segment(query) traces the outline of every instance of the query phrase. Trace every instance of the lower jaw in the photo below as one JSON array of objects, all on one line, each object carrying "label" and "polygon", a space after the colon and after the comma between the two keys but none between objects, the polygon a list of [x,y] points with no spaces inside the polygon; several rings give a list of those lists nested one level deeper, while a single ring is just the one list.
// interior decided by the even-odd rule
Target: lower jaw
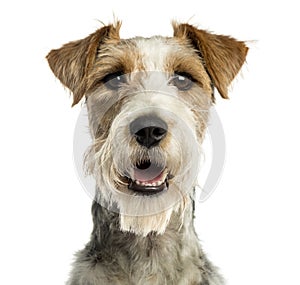
[{"label": "lower jaw", "polygon": [[137,185],[135,182],[131,181],[130,182],[127,188],[135,192],[136,194],[141,195],[146,195],[148,196],[158,194],[168,190],[169,183],[168,182],[166,178],[165,182],[158,186],[147,186]]}]

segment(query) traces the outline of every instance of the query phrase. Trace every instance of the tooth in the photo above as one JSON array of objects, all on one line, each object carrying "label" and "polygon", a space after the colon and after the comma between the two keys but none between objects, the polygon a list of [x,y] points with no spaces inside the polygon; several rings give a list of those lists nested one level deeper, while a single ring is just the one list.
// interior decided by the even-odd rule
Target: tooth
[{"label": "tooth", "polygon": [[138,185],[142,184],[139,182],[141,181],[136,180],[135,183]]}]

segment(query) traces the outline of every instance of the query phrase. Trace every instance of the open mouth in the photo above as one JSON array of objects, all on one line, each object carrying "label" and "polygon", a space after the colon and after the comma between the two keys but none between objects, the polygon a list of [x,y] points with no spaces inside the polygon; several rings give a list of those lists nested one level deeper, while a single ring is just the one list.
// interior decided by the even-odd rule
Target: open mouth
[{"label": "open mouth", "polygon": [[167,190],[169,185],[168,181],[171,177],[168,172],[167,168],[163,166],[156,165],[147,160],[136,165],[133,171],[133,177],[129,179],[128,188],[142,195],[153,195]]}]

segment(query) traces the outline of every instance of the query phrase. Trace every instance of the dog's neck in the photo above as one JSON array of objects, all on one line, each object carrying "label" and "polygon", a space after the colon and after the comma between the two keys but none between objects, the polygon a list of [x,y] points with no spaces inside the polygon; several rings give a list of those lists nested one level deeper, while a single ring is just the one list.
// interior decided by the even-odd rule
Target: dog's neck
[{"label": "dog's neck", "polygon": [[164,233],[164,234],[149,233],[146,237],[129,232],[125,232],[120,230],[119,222],[120,214],[110,211],[95,201],[93,202],[92,211],[94,226],[90,243],[91,249],[100,253],[101,255],[105,253],[114,256],[117,254],[112,250],[116,249],[118,255],[126,254],[128,259],[132,259],[135,254],[144,255],[145,258],[152,256],[160,257],[165,252],[173,253],[175,257],[181,255],[181,253],[177,251],[186,251],[185,246],[189,247],[189,251],[193,251],[194,254],[200,250],[197,243],[191,244],[187,241],[197,239],[193,224],[194,212],[194,206],[191,199],[187,204],[185,211],[184,210],[183,224],[181,224],[182,219],[179,218],[180,213],[174,212]]},{"label": "dog's neck", "polygon": [[[193,223],[194,213],[193,197],[190,197],[187,202],[184,213],[183,220],[179,217],[180,213],[174,212],[164,233],[158,234],[152,232],[146,236],[138,235],[133,233],[120,230],[119,214],[111,211],[96,202],[93,203],[92,210],[94,226],[90,242],[86,245],[85,249],[78,253],[78,258],[77,263],[86,266],[101,277],[106,271],[93,271],[100,267],[110,273],[106,279],[111,281],[105,284],[145,284],[143,285],[155,284],[223,284],[214,267],[206,257],[202,250],[195,232]],[[197,282],[201,279],[201,283]]]}]

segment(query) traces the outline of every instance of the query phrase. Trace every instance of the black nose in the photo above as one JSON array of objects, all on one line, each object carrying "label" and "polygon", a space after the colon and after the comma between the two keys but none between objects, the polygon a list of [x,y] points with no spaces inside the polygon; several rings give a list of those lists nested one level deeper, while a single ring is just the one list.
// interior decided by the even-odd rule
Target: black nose
[{"label": "black nose", "polygon": [[161,140],[166,136],[167,130],[167,125],[163,120],[156,116],[142,116],[133,121],[130,125],[130,131],[133,136],[135,136],[136,140],[139,144],[148,148],[158,145]]}]

